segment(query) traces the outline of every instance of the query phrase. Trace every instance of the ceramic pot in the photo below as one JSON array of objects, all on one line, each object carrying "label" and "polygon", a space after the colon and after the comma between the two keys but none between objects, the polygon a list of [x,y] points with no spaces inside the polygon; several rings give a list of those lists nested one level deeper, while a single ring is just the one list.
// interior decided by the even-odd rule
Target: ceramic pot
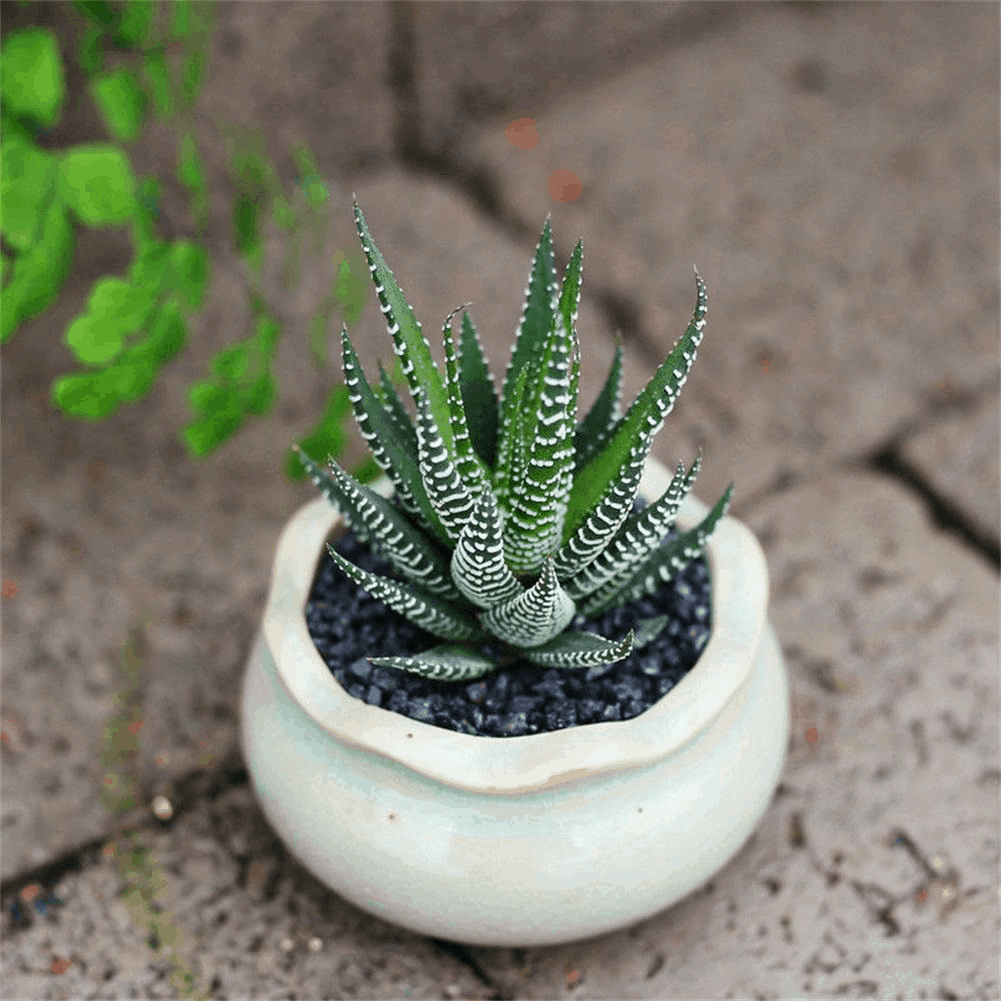
[{"label": "ceramic pot", "polygon": [[[249,658],[241,695],[242,746],[253,786],[266,817],[297,859],[328,887],[367,912],[423,935],[483,946],[543,946],[609,933],[653,915],[701,886],[736,854],[766,810],[783,768],[789,731],[788,688],[780,647],[767,620],[768,580],[764,554],[750,530],[733,516],[721,519],[706,550],[712,589],[712,634],[695,667],[661,701],[635,718],[518,737],[480,737],[434,727],[355,699],[343,690],[321,658],[308,632],[304,609],[325,544],[344,532],[344,522],[322,496],[299,510],[280,535],[263,627]],[[639,493],[650,502],[664,492],[672,476],[661,464],[649,461]],[[680,530],[692,528],[708,508],[689,494],[676,519]]]}]

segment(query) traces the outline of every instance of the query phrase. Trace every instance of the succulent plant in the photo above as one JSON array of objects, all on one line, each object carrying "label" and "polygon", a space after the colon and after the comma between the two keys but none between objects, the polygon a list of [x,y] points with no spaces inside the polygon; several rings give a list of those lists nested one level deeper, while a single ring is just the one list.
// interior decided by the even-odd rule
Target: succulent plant
[{"label": "succulent plant", "polygon": [[669,542],[664,541],[701,465],[701,451],[686,472],[681,462],[665,494],[644,508],[633,510],[641,475],[653,438],[674,406],[703,336],[707,306],[706,286],[696,270],[696,305],[690,325],[624,416],[619,410],[622,352],[620,341],[603,387],[583,422],[576,421],[580,359],[575,324],[581,289],[583,246],[577,243],[560,288],[556,283],[550,225],[547,218],[535,253],[520,324],[499,401],[470,313],[463,311],[458,352],[453,340],[452,319],[470,303],[451,312],[443,324],[445,374],[439,373],[419,324],[379,250],[355,201],[356,225],[381,306],[417,412],[414,423],[382,364],[378,389],[369,384],[345,328],[341,333],[344,374],[355,417],[374,457],[394,485],[390,500],[355,480],[329,457],[329,474],[294,445],[309,474],[364,544],[390,563],[398,577],[381,576],[356,567],[328,545],[330,556],[354,583],[445,643],[411,656],[370,658],[371,662],[443,680],[472,680],[518,658],[547,667],[573,668],[612,663],[652,640],[667,623],[668,615],[642,620],[624,637],[610,638],[568,627],[655,592],[700,554],[730,502],[733,483],[699,525]]}]

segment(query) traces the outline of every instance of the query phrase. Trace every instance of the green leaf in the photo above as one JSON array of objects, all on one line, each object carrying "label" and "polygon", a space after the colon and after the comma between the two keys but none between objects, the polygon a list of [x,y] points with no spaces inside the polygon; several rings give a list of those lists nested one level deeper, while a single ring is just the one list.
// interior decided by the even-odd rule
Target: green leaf
[{"label": "green leaf", "polygon": [[703,337],[707,307],[707,291],[701,276],[696,272],[697,301],[691,322],[668,356],[611,434],[610,439],[599,454],[580,470],[573,485],[564,531],[564,541],[579,527],[626,459],[635,442],[643,431],[656,434],[673,407],[696,356],[696,350]]},{"label": "green leaf", "polygon": [[188,329],[176,299],[170,298],[158,309],[152,325],[151,336],[144,347],[152,362],[161,367],[175,356],[183,347],[188,337]]},{"label": "green leaf", "polygon": [[210,453],[239,430],[244,421],[238,410],[220,412],[185,427],[181,433],[182,440],[194,457],[203,457]]},{"label": "green leaf", "polygon": [[467,681],[476,679],[494,670],[498,666],[494,660],[460,644],[441,644],[425,652],[408,657],[402,656],[375,658],[368,658],[373,665],[397,668],[432,679],[447,681]]},{"label": "green leaf", "polygon": [[394,579],[375,574],[358,567],[348,561],[327,543],[327,550],[333,560],[355,584],[366,589],[372,596],[427,631],[448,640],[463,642],[487,639],[486,635],[466,608],[439,598],[414,586],[403,585]]},{"label": "green leaf", "polygon": [[210,382],[203,381],[190,386],[187,395],[187,399],[192,408],[205,415],[223,415],[235,412],[238,408],[237,393],[232,389],[220,386]]},{"label": "green leaf", "polygon": [[459,346],[460,380],[463,404],[471,440],[476,451],[488,468],[493,469],[497,453],[498,398],[483,350],[468,312],[464,312]]},{"label": "green leaf", "polygon": [[204,70],[204,52],[200,48],[187,55],[183,63],[181,81],[181,94],[182,100],[186,107],[193,109],[203,84]]},{"label": "green leaf", "polygon": [[149,247],[160,244],[155,222],[160,213],[159,207],[160,187],[157,178],[146,178],[139,187],[135,201],[132,221],[133,239],[141,255]]},{"label": "green leaf", "polygon": [[512,355],[506,372],[501,399],[501,413],[500,432],[502,437],[515,426],[511,418],[514,406],[513,394],[522,370],[528,370],[525,398],[516,405],[531,416],[534,412],[541,380],[538,360],[542,357],[553,326],[553,299],[555,292],[555,280],[550,223],[547,218],[537,246],[529,281],[529,285]]},{"label": "green leaf", "polygon": [[238,195],[234,207],[234,245],[238,253],[245,258],[251,258],[260,245],[261,240],[258,228],[258,206],[256,200],[248,195]]},{"label": "green leaf", "polygon": [[40,238],[28,251],[17,256],[14,263],[14,276],[0,294],[0,343],[7,341],[21,324],[40,314],[54,302],[67,278],[73,262],[74,250],[73,228],[61,202],[54,198],[44,216]]},{"label": "green leaf", "polygon": [[123,332],[117,325],[90,315],[85,315],[77,318],[66,330],[65,340],[77,359],[87,365],[104,365],[119,354],[123,346]]},{"label": "green leaf", "polygon": [[258,417],[267,413],[273,406],[277,391],[277,385],[270,371],[265,371],[259,377],[247,397],[244,409],[248,413]]},{"label": "green leaf", "polygon": [[167,120],[174,115],[174,104],[169,63],[164,45],[159,45],[144,51],[142,71],[148,83],[157,115]]},{"label": "green leaf", "polygon": [[581,631],[569,631],[562,633],[545,645],[518,652],[529,662],[552,668],[579,668],[614,663],[627,657],[634,646],[634,633],[632,629],[621,641],[611,641],[599,635]]},{"label": "green leaf", "polygon": [[154,8],[150,0],[130,0],[123,12],[113,39],[114,44],[121,49],[127,49],[138,48],[143,42],[149,38],[153,22]]},{"label": "green leaf", "polygon": [[47,207],[53,198],[58,169],[58,159],[15,133],[6,133],[2,145],[3,170],[0,179],[0,209],[2,213],[2,229],[4,238],[13,250],[26,251],[35,243],[44,220]]},{"label": "green leaf", "polygon": [[4,41],[0,55],[0,90],[8,112],[15,115],[30,117],[47,126],[55,125],[59,120],[66,93],[64,72],[56,34],[49,29],[37,27],[11,32]]},{"label": "green leaf", "polygon": [[418,461],[416,439],[398,427],[392,414],[386,410],[369,385],[345,328],[341,329],[343,369],[356,421],[376,460],[394,483],[401,503],[409,513],[414,514],[439,540],[448,545],[450,537],[434,509],[423,485]]},{"label": "green leaf", "polygon": [[172,271],[172,287],[178,290],[191,309],[195,311],[201,310],[210,277],[210,261],[207,251],[202,245],[186,240],[179,240],[174,243],[170,251],[169,264]]},{"label": "green leaf", "polygon": [[126,221],[133,214],[136,184],[130,161],[123,151],[111,146],[90,144],[75,146],[60,162],[58,176],[60,197],[79,219],[87,226],[94,227],[106,226]]},{"label": "green leaf", "polygon": [[657,548],[630,579],[614,594],[602,601],[600,605],[589,606],[583,611],[587,616],[599,615],[610,608],[630,603],[656,591],[702,554],[720,519],[726,515],[732,498],[733,486],[732,482],[703,520],[694,528]]},{"label": "green leaf", "polygon": [[78,61],[86,76],[91,77],[104,70],[104,39],[106,32],[104,28],[96,24],[89,24],[81,37],[78,52]]},{"label": "green leaf", "polygon": [[57,377],[52,383],[52,393],[53,403],[68,415],[93,420],[100,420],[114,413],[120,405],[121,401],[115,387],[114,377],[109,378],[106,371],[95,373],[80,373]]},{"label": "green leaf", "polygon": [[238,382],[245,374],[250,366],[250,349],[249,345],[241,343],[222,350],[211,360],[211,367],[214,373],[222,379],[228,382]]},{"label": "green leaf", "polygon": [[153,286],[159,289],[168,276],[169,269],[170,245],[162,241],[153,241],[143,245],[142,249],[133,262],[128,275],[129,283],[137,287]]},{"label": "green leaf", "polygon": [[396,351],[407,359],[404,370],[414,401],[423,392],[427,392],[432,413],[450,454],[454,452],[446,394],[441,375],[432,358],[428,344],[410,306],[370,233],[358,203],[353,201],[357,229],[382,309],[386,316],[390,334],[393,338]]},{"label": "green leaf", "polygon": [[174,16],[171,31],[172,37],[176,39],[186,38],[193,34],[197,26],[191,6],[190,0],[174,0],[173,5]]},{"label": "green leaf", "polygon": [[541,574],[535,584],[517,596],[493,606],[480,615],[481,624],[503,641],[520,649],[543,645],[559,635],[569,625],[577,611],[575,603],[563,589],[553,569],[552,558],[544,562]]},{"label": "green leaf", "polygon": [[106,27],[112,25],[120,15],[106,0],[73,0],[73,6],[84,16],[94,23]]},{"label": "green leaf", "polygon": [[583,241],[579,239],[567,267],[564,278],[559,301],[559,310],[562,316],[566,330],[571,332],[575,331],[575,323],[581,294],[582,276]]},{"label": "green leaf", "polygon": [[97,75],[89,84],[88,88],[106,127],[117,140],[130,143],[142,133],[149,97],[140,84],[137,75],[131,70],[123,68],[110,73]]},{"label": "green leaf", "polygon": [[[299,447],[301,451],[306,453],[317,463],[323,464],[328,454],[333,454],[339,459],[347,437],[342,427],[351,413],[351,405],[347,388],[337,384],[328,396],[323,414],[308,436],[300,440]],[[300,460],[294,447],[286,455],[285,472],[290,481],[300,481],[308,476],[306,468]]]}]

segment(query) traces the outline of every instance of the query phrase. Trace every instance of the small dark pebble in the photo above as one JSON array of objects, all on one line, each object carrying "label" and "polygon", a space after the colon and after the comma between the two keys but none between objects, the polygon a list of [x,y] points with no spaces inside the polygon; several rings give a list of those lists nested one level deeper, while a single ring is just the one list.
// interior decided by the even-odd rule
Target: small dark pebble
[{"label": "small dark pebble", "polygon": [[[587,622],[579,614],[571,625],[617,640],[641,619],[668,613],[670,620],[657,639],[618,663],[582,669],[553,669],[519,661],[499,668],[480,679],[467,683],[432,680],[401,669],[372,665],[368,658],[408,655],[444,642],[411,623],[353,584],[325,553],[311,590],[305,614],[311,637],[334,676],[352,697],[421,722],[471,735],[508,737],[550,732],[574,726],[634,718],[667,694],[694,666],[711,634],[710,577],[704,556],[692,562],[658,592]],[[356,565],[379,574],[392,575],[389,565],[361,545],[350,531],[340,539],[335,549]],[[500,648],[484,643],[483,652],[496,657]]]}]

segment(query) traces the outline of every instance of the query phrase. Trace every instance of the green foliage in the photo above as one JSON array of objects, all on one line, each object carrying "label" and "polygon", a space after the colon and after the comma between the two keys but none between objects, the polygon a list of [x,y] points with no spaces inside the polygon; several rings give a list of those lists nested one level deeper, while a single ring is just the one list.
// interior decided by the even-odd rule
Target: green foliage
[{"label": "green foliage", "polygon": [[11,115],[30,118],[48,126],[57,124],[65,97],[65,79],[56,36],[49,29],[31,28],[7,35],[0,53],[0,90],[6,112]]},{"label": "green foliage", "polygon": [[[75,249],[74,226],[129,226],[136,254],[125,276],[105,276],[94,284],[84,310],[70,322],[63,339],[81,370],[60,376],[52,385],[52,402],[72,419],[103,420],[147,396],[161,370],[186,346],[190,314],[201,311],[212,280],[209,256],[201,239],[162,240],[158,231],[160,184],[156,178],[137,178],[122,145],[139,139],[151,113],[168,122],[180,117],[176,176],[188,193],[199,238],[208,226],[208,189],[204,164],[190,114],[205,82],[213,6],[174,0],[168,6],[169,31],[157,33],[157,6],[147,0],[128,0],[121,4],[74,0],[73,7],[86,21],[76,56],[88,80],[87,91],[113,143],[91,142],[60,151],[43,150],[34,140],[40,131],[57,123],[66,99],[65,76],[56,36],[46,28],[29,28],[9,34],[0,53],[0,93],[3,115],[0,220],[4,244],[0,260],[0,343],[55,302],[71,268]],[[291,199],[286,198],[257,134],[224,126],[234,187],[233,241],[251,271],[249,286],[254,319],[251,334],[210,359],[208,376],[190,388],[189,399],[198,418],[179,432],[192,457],[207,456],[252,418],[264,416],[274,405],[277,390],[272,368],[281,328],[257,285],[264,258],[263,230],[269,209],[291,240],[285,275],[296,283],[302,230],[309,228],[322,244],[331,194],[307,145],[296,146],[291,153],[300,173]],[[309,345],[316,365],[326,364],[325,333],[335,314],[353,327],[364,307],[363,257],[335,255],[332,288],[309,324]],[[347,443],[345,390],[338,386],[305,442],[320,455],[341,454]],[[302,479],[306,472],[291,452],[285,468],[291,479]],[[107,67],[104,53],[118,50],[132,61]],[[379,472],[368,459],[355,471],[366,481]]]},{"label": "green foliage", "polygon": [[[601,394],[582,423],[576,417],[580,364],[575,325],[581,287],[583,248],[578,242],[561,286],[556,283],[549,221],[543,227],[500,402],[471,321],[465,313],[458,354],[453,339],[451,312],[443,324],[444,378],[435,366],[420,327],[354,203],[357,230],[417,412],[413,422],[383,370],[379,393],[369,385],[345,328],[341,333],[345,380],[354,415],[376,461],[394,485],[394,501],[387,501],[348,474],[329,456],[329,474],[302,448],[298,458],[365,544],[392,563],[397,577],[382,577],[354,566],[328,545],[330,556],[353,582],[444,642],[420,654],[372,660],[437,679],[458,681],[479,677],[497,667],[483,645],[501,643],[502,659],[522,659],[549,667],[576,668],[618,661],[659,634],[669,617],[648,618],[619,640],[569,628],[576,616],[592,617],[652,593],[700,555],[731,501],[732,484],[698,526],[663,544],[701,465],[701,454],[686,473],[681,463],[664,495],[643,509],[631,511],[649,449],[690,369],[705,326],[706,286],[696,272],[696,306],[690,326],[624,418],[618,417],[620,347]],[[601,442],[578,454],[582,430]]]}]

